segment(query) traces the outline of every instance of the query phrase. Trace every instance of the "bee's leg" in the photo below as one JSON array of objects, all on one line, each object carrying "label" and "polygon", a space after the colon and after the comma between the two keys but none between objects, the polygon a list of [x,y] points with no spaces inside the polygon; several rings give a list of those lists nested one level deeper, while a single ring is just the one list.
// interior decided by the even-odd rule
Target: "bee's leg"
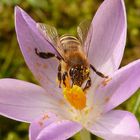
[{"label": "bee's leg", "polygon": [[88,89],[91,85],[91,78],[89,77],[83,90],[84,91]]},{"label": "bee's leg", "polygon": [[55,57],[59,60],[61,60],[61,58],[54,54],[50,52],[45,53],[47,52],[38,52],[37,48],[35,48],[35,53],[40,57],[44,59],[48,59],[54,57]]},{"label": "bee's leg", "polygon": [[71,89],[73,87],[74,83],[74,75],[70,75],[71,83]]},{"label": "bee's leg", "polygon": [[57,75],[59,83],[59,88],[61,88],[61,82],[62,78],[61,69],[61,64],[59,64],[58,69],[58,74]]},{"label": "bee's leg", "polygon": [[65,71],[62,76],[63,83],[66,88],[66,82],[65,84],[66,78],[68,75],[67,71],[66,73]]},{"label": "bee's leg", "polygon": [[94,66],[90,64],[91,69],[98,75],[103,78],[107,78],[109,77],[100,72],[96,70]]},{"label": "bee's leg", "polygon": [[74,83],[73,78],[72,80],[71,89],[73,87]]}]

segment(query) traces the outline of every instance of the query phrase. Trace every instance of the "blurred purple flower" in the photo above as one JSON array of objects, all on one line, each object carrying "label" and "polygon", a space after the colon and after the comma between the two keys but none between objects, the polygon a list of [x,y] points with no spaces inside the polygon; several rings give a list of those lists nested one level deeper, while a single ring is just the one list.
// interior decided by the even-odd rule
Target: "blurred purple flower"
[{"label": "blurred purple flower", "polygon": [[31,123],[30,128],[30,139],[33,140],[60,140],[67,139],[79,131],[84,127],[92,133],[104,139],[113,140],[139,140],[140,136],[140,130],[139,125],[134,115],[126,111],[116,110],[112,110],[130,97],[140,86],[140,59],[118,70],[123,55],[126,38],[126,19],[125,8],[123,0],[105,0],[99,8],[91,24],[85,44],[85,48],[91,45],[88,55],[89,62],[95,66],[99,70],[113,79],[107,83],[95,74],[91,73],[91,78],[93,79],[93,83],[86,96],[86,107],[81,110],[77,110],[71,106],[65,98],[64,98],[61,90],[56,83],[57,70],[58,62],[54,59],[47,59],[49,60],[40,59],[35,53],[34,49],[37,48],[42,51],[55,53],[55,51],[45,39],[36,27],[36,22],[27,15],[23,10],[18,7],[15,8],[15,15],[16,31],[19,44],[25,60],[28,66],[41,85],[41,87],[28,82],[12,79],[0,79],[0,114],[7,117],[20,121]]}]

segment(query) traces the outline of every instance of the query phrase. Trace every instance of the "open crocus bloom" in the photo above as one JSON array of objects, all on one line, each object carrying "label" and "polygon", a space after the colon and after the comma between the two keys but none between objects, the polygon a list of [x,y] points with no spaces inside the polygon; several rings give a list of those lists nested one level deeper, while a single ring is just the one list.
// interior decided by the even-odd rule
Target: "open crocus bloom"
[{"label": "open crocus bloom", "polygon": [[[85,44],[85,50],[90,46],[88,53],[88,61],[100,71],[109,76],[110,80],[101,78],[92,71],[90,75],[92,80],[92,84],[85,96],[85,101],[86,105],[81,109],[77,109],[64,97],[62,89],[58,87],[56,81],[58,61],[54,58],[45,60],[38,57],[35,53],[34,49],[37,48],[42,51],[56,53],[54,49],[42,35],[37,28],[36,23],[33,19],[26,14],[23,10],[18,7],[15,8],[15,15],[16,31],[19,44],[25,60],[28,66],[36,78],[40,83],[41,86],[19,80],[11,79],[0,79],[0,114],[16,120],[31,123],[30,128],[30,140],[62,140],[67,139],[72,136],[83,128],[85,128],[94,134],[104,139],[111,140],[139,140],[140,136],[140,130],[139,125],[134,115],[126,111],[116,110],[111,110],[130,97],[140,86],[140,59],[118,70],[123,54],[126,37],[126,20],[125,9],[123,0],[105,0],[99,8],[91,24]],[[74,87],[72,90],[82,95],[81,87]]]}]

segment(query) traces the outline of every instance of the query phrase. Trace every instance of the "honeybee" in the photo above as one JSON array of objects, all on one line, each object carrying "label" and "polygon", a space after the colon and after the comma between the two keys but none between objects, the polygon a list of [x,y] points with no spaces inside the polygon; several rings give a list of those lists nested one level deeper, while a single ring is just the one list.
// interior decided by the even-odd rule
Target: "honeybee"
[{"label": "honeybee", "polygon": [[87,35],[89,28],[90,22],[84,21],[78,26],[77,30],[79,38],[77,38],[71,35],[68,35],[66,34],[59,37],[57,32],[56,28],[42,23],[37,23],[37,27],[38,29],[49,43],[50,43],[52,47],[54,47],[57,53],[55,54],[51,52],[40,52],[36,47],[35,49],[35,53],[40,57],[44,59],[49,59],[53,57],[56,57],[59,61],[58,72],[57,76],[59,81],[59,87],[61,87],[61,83],[62,84],[66,86],[66,78],[69,77],[70,77],[71,82],[71,86],[75,85],[82,86],[85,81],[86,83],[83,88],[83,90],[84,90],[88,89],[91,85],[90,70],[90,68],[98,75],[104,78],[108,78],[105,75],[95,69],[88,61],[86,53],[84,51],[84,42],[87,36]]}]

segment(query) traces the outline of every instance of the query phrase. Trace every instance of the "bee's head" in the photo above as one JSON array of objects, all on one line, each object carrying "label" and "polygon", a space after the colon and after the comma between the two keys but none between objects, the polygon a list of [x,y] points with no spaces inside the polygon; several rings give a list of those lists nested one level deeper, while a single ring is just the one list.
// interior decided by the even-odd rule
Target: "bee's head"
[{"label": "bee's head", "polygon": [[72,67],[71,67],[69,71],[69,74],[71,78],[73,84],[76,85],[81,86],[85,80],[89,77],[90,71],[89,67],[82,65],[77,65]]}]

